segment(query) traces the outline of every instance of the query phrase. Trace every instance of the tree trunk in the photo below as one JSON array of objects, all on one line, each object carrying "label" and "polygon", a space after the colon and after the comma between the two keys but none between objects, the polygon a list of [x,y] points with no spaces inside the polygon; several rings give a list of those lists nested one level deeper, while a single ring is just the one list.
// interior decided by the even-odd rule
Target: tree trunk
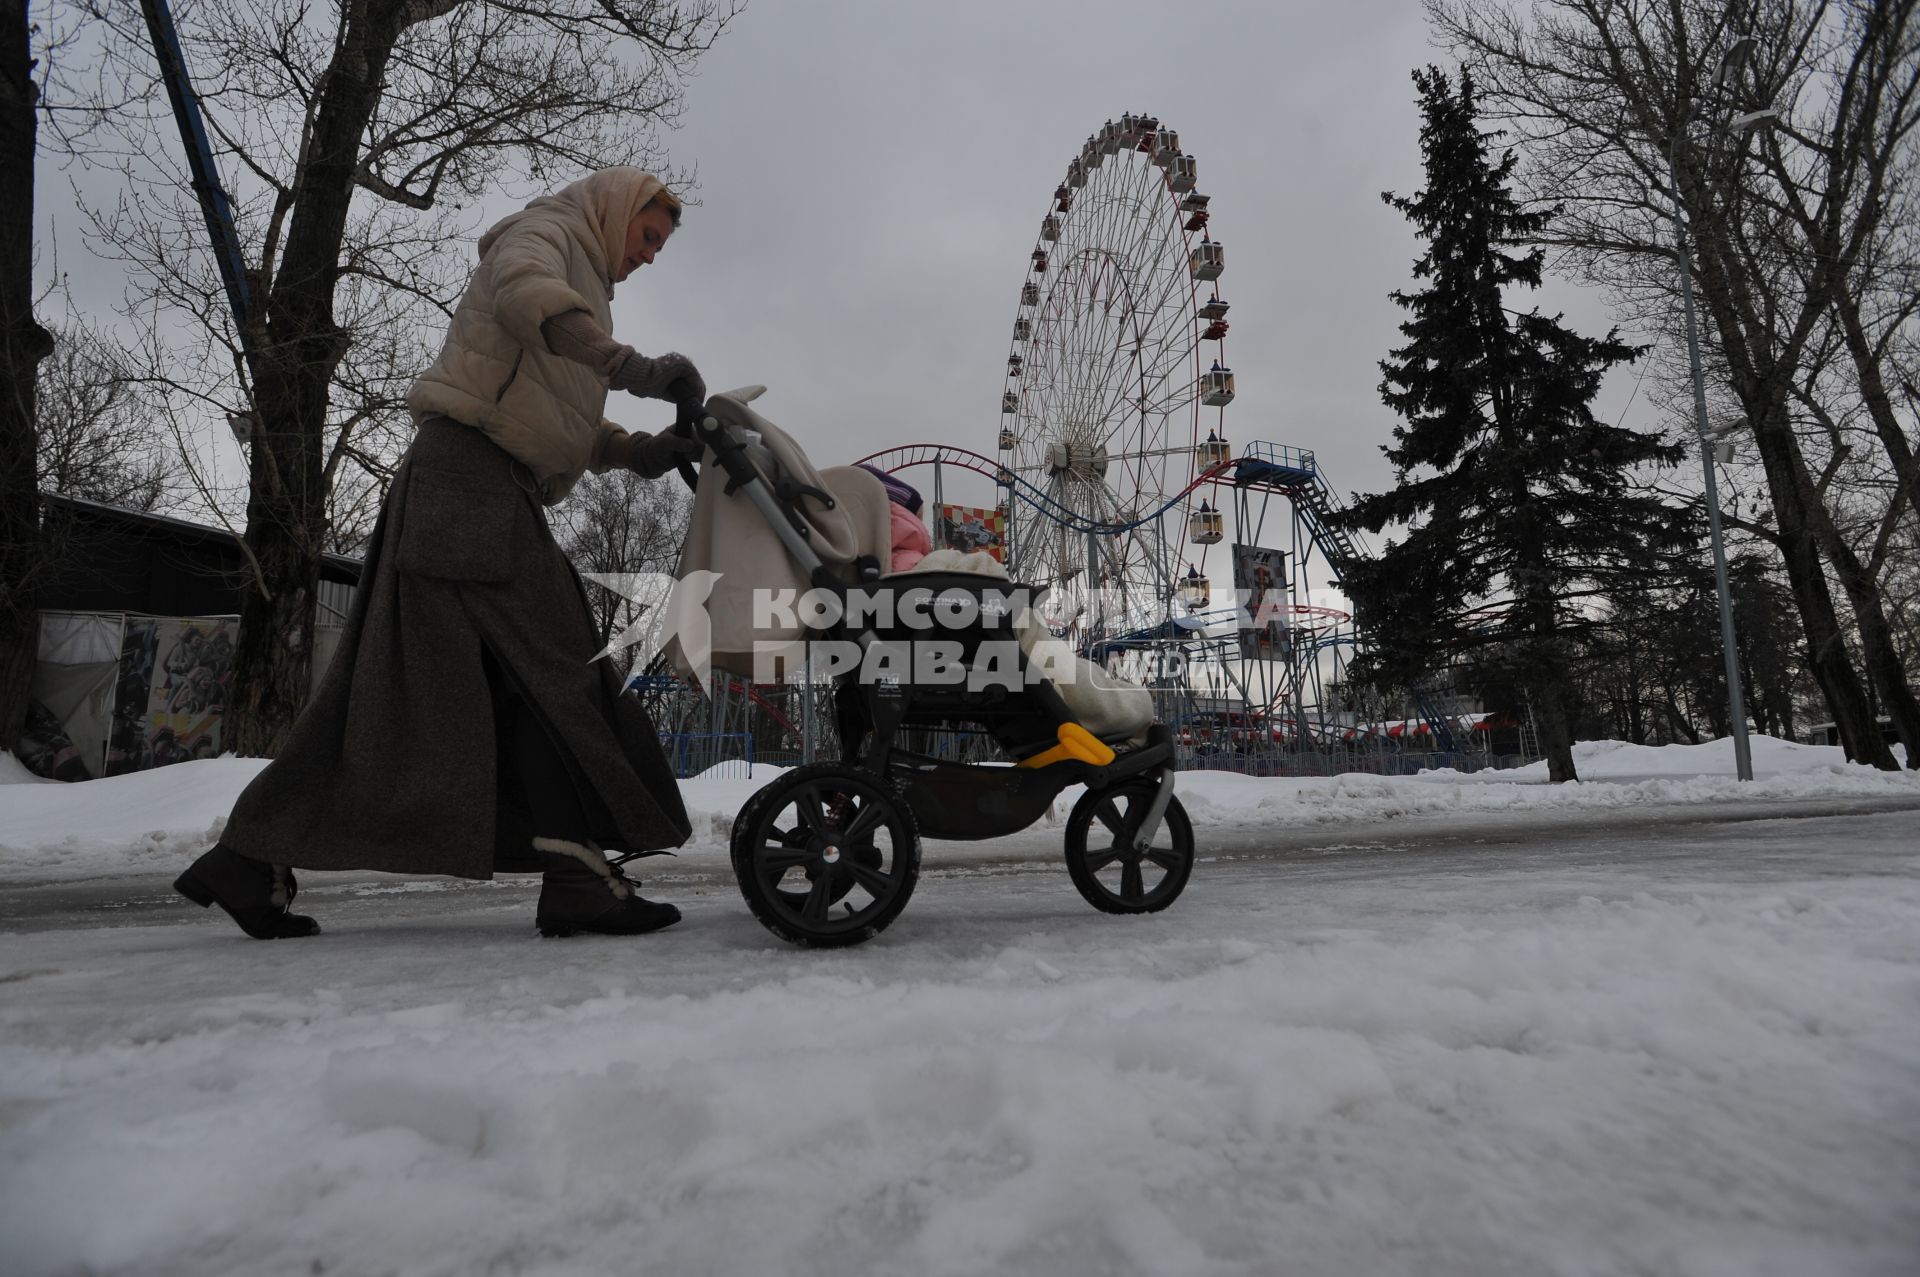
[{"label": "tree trunk", "polygon": [[1548,763],[1550,782],[1559,783],[1578,779],[1572,751],[1573,739],[1572,725],[1565,701],[1564,691],[1559,679],[1549,676],[1537,680],[1528,695],[1533,699],[1543,752]]},{"label": "tree trunk", "polygon": [[[1523,659],[1528,697],[1535,709],[1541,747],[1548,763],[1550,783],[1578,780],[1573,755],[1573,725],[1567,702],[1565,678],[1569,663],[1564,659],[1552,596],[1531,589],[1524,597],[1522,612],[1531,633],[1525,643]],[[1547,568],[1522,556],[1522,569],[1533,582],[1547,579]]]},{"label": "tree trunk", "polygon": [[1838,531],[1825,509],[1816,509],[1814,523],[1827,556],[1852,605],[1864,662],[1874,691],[1892,721],[1899,738],[1906,747],[1909,767],[1920,769],[1920,711],[1884,609],[1879,585]]},{"label": "tree trunk", "polygon": [[1642,682],[1638,646],[1632,635],[1623,633],[1626,659],[1626,679],[1624,697],[1628,739],[1637,744],[1646,744],[1647,733],[1641,692]]},{"label": "tree trunk", "polygon": [[[1787,336],[1776,344],[1777,325],[1762,321],[1752,289],[1727,264],[1716,242],[1698,239],[1700,296],[1717,330],[1733,390],[1747,414],[1766,477],[1784,563],[1806,637],[1812,673],[1825,698],[1848,757],[1888,771],[1899,767],[1882,737],[1860,677],[1847,652],[1825,575],[1815,527],[1822,497],[1813,483],[1789,418],[1787,399],[1802,351],[1833,290],[1831,266],[1822,263],[1809,281],[1809,296]],[[1690,208],[1710,207],[1697,187]]]},{"label": "tree trunk", "polygon": [[36,472],[37,441],[35,383],[38,363],[53,349],[52,339],[32,315],[34,157],[36,144],[35,101],[27,0],[0,0],[0,187],[15,192],[0,202],[0,447],[0,749],[15,749],[24,726],[37,643],[37,578],[43,565]]},{"label": "tree trunk", "polygon": [[247,542],[262,574],[243,605],[236,655],[236,696],[228,710],[232,746],[242,756],[273,755],[286,739],[311,689],[314,604],[327,525],[323,456],[331,377],[346,349],[346,336],[333,317],[340,251],[367,124],[379,100],[388,57],[407,20],[409,6],[396,0],[362,0],[342,6],[340,39],[328,68],[305,161],[295,178],[294,206],[279,272],[266,299],[252,394],[258,425],[251,453]]},{"label": "tree trunk", "polygon": [[1862,399],[1901,486],[1901,495],[1916,519],[1920,521],[1920,458],[1916,456],[1896,413],[1882,374],[1881,363],[1864,330],[1857,302],[1847,285],[1849,281],[1841,280],[1834,289],[1835,309],[1840,319],[1844,341],[1857,373]]},{"label": "tree trunk", "polygon": [[[1867,695],[1849,657],[1813,535],[1803,527],[1798,532],[1780,539],[1792,591],[1807,638],[1810,669],[1825,699],[1848,759],[1892,771],[1898,767],[1880,732]],[[1776,512],[1782,509],[1781,497],[1775,492]],[[1787,519],[1780,517],[1783,533]]]},{"label": "tree trunk", "polygon": [[1868,694],[1849,656],[1824,570],[1820,542],[1826,514],[1788,422],[1783,389],[1768,401],[1743,396],[1766,474],[1788,577],[1806,634],[1811,669],[1827,701],[1848,758],[1888,771],[1899,767],[1883,737]]}]

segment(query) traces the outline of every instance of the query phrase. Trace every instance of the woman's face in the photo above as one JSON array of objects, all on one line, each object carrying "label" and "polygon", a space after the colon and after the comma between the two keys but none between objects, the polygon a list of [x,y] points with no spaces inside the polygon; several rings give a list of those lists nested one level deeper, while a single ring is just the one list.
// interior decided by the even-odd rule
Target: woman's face
[{"label": "woman's face", "polygon": [[666,209],[658,205],[649,205],[633,218],[627,229],[622,259],[617,265],[614,277],[616,281],[623,281],[640,266],[650,264],[674,230],[671,216]]}]

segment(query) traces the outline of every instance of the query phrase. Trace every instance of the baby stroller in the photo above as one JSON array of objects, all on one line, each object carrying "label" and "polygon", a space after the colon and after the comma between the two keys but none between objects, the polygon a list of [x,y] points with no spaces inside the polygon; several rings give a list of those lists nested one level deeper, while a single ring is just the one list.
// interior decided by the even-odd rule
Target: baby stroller
[{"label": "baby stroller", "polygon": [[[809,630],[813,644],[833,643],[862,656],[857,666],[834,675],[833,708],[840,758],[796,767],[758,791],[735,817],[730,849],[733,871],[750,911],[774,934],[801,945],[827,947],[854,945],[879,933],[904,910],[915,888],[921,863],[921,837],[983,841],[1026,829],[1069,787],[1085,785],[1065,824],[1065,858],[1073,884],[1094,908],[1122,915],[1162,911],[1185,889],[1195,856],[1191,822],[1174,792],[1176,767],[1172,733],[1147,713],[1089,731],[1051,678],[1039,677],[1020,630],[1034,627],[1035,592],[1008,579],[957,571],[917,571],[884,576],[873,559],[840,569],[822,559],[803,507],[832,509],[834,496],[784,473],[759,443],[767,423],[745,405],[750,392],[712,396],[700,418],[675,427],[695,434],[727,500],[748,502],[771,529],[803,579],[838,604],[838,618]],[[906,748],[916,729],[957,729],[988,734],[1006,762],[969,765]],[[941,643],[945,664],[923,660],[931,643]],[[1084,680],[1068,689],[1084,702],[1092,690]],[[684,465],[681,475],[697,486],[693,467]]]}]

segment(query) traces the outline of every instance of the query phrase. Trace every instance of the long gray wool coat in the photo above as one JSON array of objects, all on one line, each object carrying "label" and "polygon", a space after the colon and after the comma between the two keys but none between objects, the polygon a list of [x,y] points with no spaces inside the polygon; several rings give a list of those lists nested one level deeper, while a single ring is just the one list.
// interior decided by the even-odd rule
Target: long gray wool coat
[{"label": "long gray wool coat", "polygon": [[547,528],[530,472],[475,429],[437,417],[423,422],[389,489],[337,654],[281,753],[240,795],[221,839],[229,848],[254,859],[312,869],[359,869],[483,878],[529,857],[527,817],[497,802],[494,712],[483,650],[520,690],[610,818],[609,851],[655,851],[684,843],[690,824],[651,720],[608,660],[592,661],[600,646],[581,583]]}]

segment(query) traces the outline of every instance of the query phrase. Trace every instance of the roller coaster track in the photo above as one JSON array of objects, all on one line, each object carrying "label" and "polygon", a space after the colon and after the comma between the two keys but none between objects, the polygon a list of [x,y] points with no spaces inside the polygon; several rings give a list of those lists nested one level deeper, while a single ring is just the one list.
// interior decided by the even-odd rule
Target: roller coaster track
[{"label": "roller coaster track", "polygon": [[1169,509],[1181,504],[1190,493],[1205,484],[1231,480],[1232,460],[1204,471],[1179,492],[1133,521],[1113,522],[1090,520],[1056,501],[1045,492],[984,455],[953,446],[933,444],[909,444],[872,454],[854,463],[873,466],[891,473],[924,465],[950,465],[988,477],[998,485],[1007,487],[1024,503],[1055,524],[1076,532],[1110,535],[1125,532],[1152,522]]},{"label": "roller coaster track", "polygon": [[1293,502],[1313,540],[1338,579],[1342,579],[1346,565],[1365,555],[1364,547],[1332,521],[1340,502],[1314,463],[1311,453],[1260,443],[1251,444],[1242,455],[1204,470],[1160,505],[1127,522],[1093,521],[1066,507],[992,458],[952,445],[914,443],[880,451],[857,461],[890,472],[932,465],[952,466],[985,476],[1052,523],[1075,532],[1115,535],[1154,521],[1170,509],[1183,504],[1196,489],[1217,483],[1283,493]]}]

